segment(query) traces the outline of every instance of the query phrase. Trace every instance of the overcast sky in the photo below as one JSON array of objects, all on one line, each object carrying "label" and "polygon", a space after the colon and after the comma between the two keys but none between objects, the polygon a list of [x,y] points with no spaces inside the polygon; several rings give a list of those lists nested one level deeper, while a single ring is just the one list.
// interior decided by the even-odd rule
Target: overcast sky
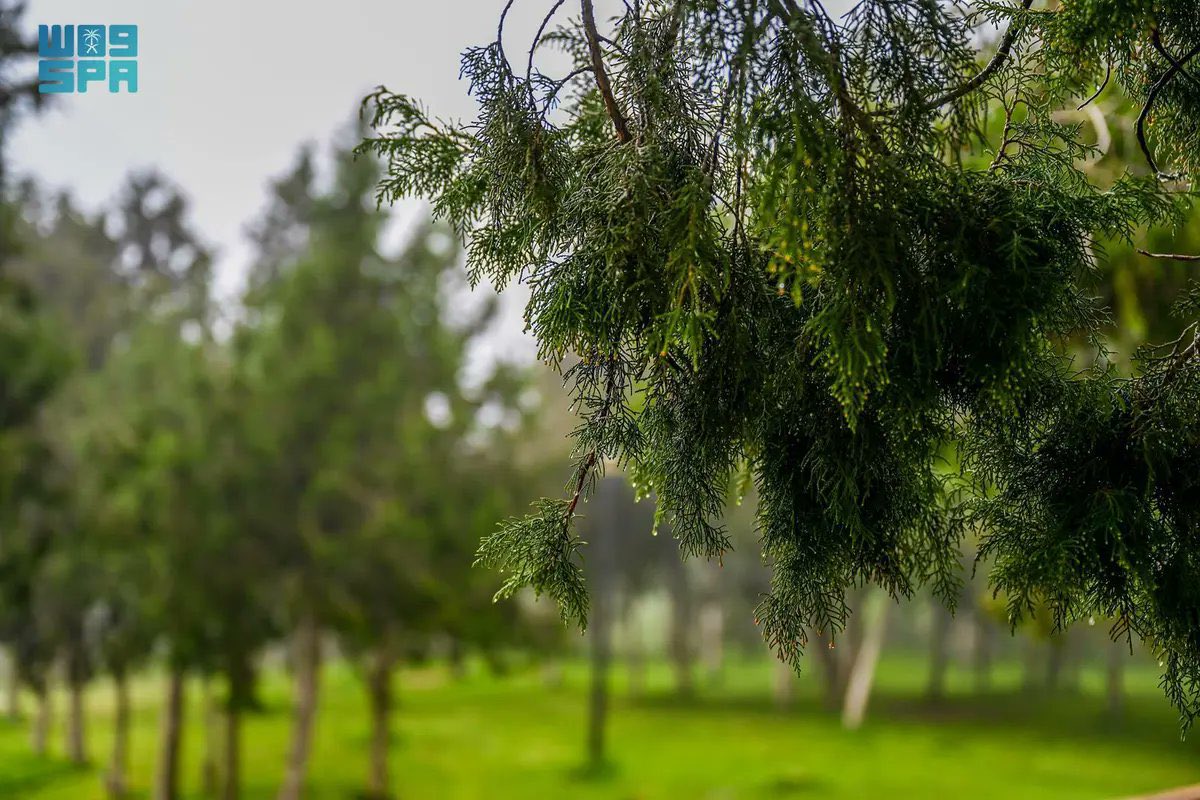
[{"label": "overcast sky", "polygon": [[[282,0],[31,0],[24,20],[32,33],[38,24],[137,24],[139,28],[139,93],[111,94],[106,91],[63,95],[47,115],[23,122],[11,140],[10,158],[18,171],[32,173],[55,187],[70,187],[87,207],[99,208],[114,195],[129,170],[154,166],[182,186],[191,199],[193,223],[218,251],[218,270],[225,293],[236,285],[247,256],[244,228],[263,205],[268,180],[286,169],[303,142],[326,144],[355,114],[362,96],[378,84],[419,97],[439,116],[468,117],[473,107],[458,76],[459,55],[466,46],[492,41],[502,3],[497,0],[339,0],[335,2],[301,2]],[[542,0],[516,1],[505,36],[513,52],[522,53],[548,5]],[[598,14],[614,4],[597,2]]]}]

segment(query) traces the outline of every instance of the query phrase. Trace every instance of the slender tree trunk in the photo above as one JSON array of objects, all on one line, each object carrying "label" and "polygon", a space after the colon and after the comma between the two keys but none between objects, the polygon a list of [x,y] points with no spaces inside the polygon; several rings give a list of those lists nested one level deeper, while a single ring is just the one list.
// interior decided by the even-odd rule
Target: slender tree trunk
[{"label": "slender tree trunk", "polygon": [[7,656],[6,685],[6,716],[11,720],[15,721],[21,719],[21,685],[17,657],[14,650],[10,649]]},{"label": "slender tree trunk", "polygon": [[154,791],[154,800],[177,800],[179,793],[179,771],[180,751],[183,728],[185,677],[181,669],[173,668],[168,676],[166,696],[162,713],[160,733],[160,752]]},{"label": "slender tree trunk", "polygon": [[1062,679],[1061,685],[1063,690],[1078,694],[1081,690],[1082,673],[1086,654],[1083,641],[1076,631],[1069,629],[1062,634],[1064,649]]},{"label": "slender tree trunk", "polygon": [[1039,660],[1039,650],[1040,644],[1039,640],[1035,639],[1032,633],[1028,633],[1024,636],[1023,651],[1023,665],[1022,688],[1024,692],[1028,694],[1035,693],[1039,688],[1038,672]]},{"label": "slender tree trunk", "polygon": [[368,676],[368,688],[371,716],[370,768],[368,779],[368,797],[372,800],[384,800],[390,797],[389,757],[391,748],[390,729],[393,705],[392,682],[395,660],[390,646],[384,642],[377,651]]},{"label": "slender tree trunk", "polygon": [[593,498],[594,511],[587,522],[589,549],[589,580],[591,587],[591,607],[588,631],[590,650],[590,683],[586,740],[588,764],[594,770],[606,762],[606,730],[609,701],[609,673],[612,655],[611,630],[619,586],[617,570],[618,537],[629,524],[629,510],[632,506],[631,493],[623,479],[618,477],[606,477],[597,484]]},{"label": "slender tree trunk", "polygon": [[458,637],[453,637],[450,641],[449,651],[448,655],[450,666],[451,675],[457,681],[461,681],[465,678],[467,673],[466,662],[466,655],[465,650],[461,641]]},{"label": "slender tree trunk", "polygon": [[722,678],[724,655],[724,626],[725,620],[724,609],[719,600],[713,599],[703,605],[699,617],[701,661],[708,683],[718,685]]},{"label": "slender tree trunk", "polygon": [[587,749],[589,764],[595,767],[603,763],[606,755],[605,738],[609,694],[608,675],[611,656],[610,635],[606,613],[607,600],[593,599],[591,618],[591,682],[589,696],[589,709],[587,739]]},{"label": "slender tree trunk", "polygon": [[633,697],[639,697],[644,696],[646,688],[646,669],[647,661],[645,640],[641,617],[637,612],[639,608],[633,603],[627,603],[625,609],[625,618],[629,634],[628,638],[626,654],[629,694]]},{"label": "slender tree trunk", "polygon": [[781,711],[789,709],[794,704],[796,691],[796,677],[792,666],[776,658],[773,658],[773,668],[772,695],[776,708]]},{"label": "slender tree trunk", "polygon": [[1061,687],[1066,657],[1066,643],[1063,636],[1057,635],[1050,638],[1047,656],[1045,685],[1047,690],[1052,692],[1056,691]]},{"label": "slender tree trunk", "polygon": [[236,800],[240,797],[241,781],[240,757],[241,751],[241,708],[237,702],[230,702],[224,710],[223,719],[225,728],[222,755],[223,760],[221,792],[222,800]]},{"label": "slender tree trunk", "polygon": [[973,647],[973,667],[975,691],[979,694],[988,693],[991,689],[992,654],[993,646],[993,628],[985,613],[977,610],[975,614],[975,623]]},{"label": "slender tree trunk", "polygon": [[848,609],[852,612],[838,641],[835,649],[840,653],[834,660],[838,667],[837,685],[840,690],[834,705],[835,710],[843,702],[845,691],[865,634],[866,624],[863,613],[870,600],[872,593],[864,587],[858,587],[846,592],[846,602]]},{"label": "slender tree trunk", "polygon": [[109,797],[115,800],[124,797],[127,791],[127,775],[129,744],[130,706],[127,678],[123,670],[113,673],[114,703],[114,729],[111,759],[105,782]]},{"label": "slender tree trunk", "polygon": [[204,751],[201,764],[200,777],[201,791],[206,796],[213,796],[217,793],[219,772],[217,763],[219,742],[218,732],[223,715],[219,708],[213,692],[211,679],[206,675],[201,682],[201,700],[204,734]]},{"label": "slender tree trunk", "polygon": [[950,635],[953,621],[952,615],[937,599],[933,600],[930,640],[930,668],[926,693],[929,700],[935,702],[941,700],[945,694],[945,685],[949,662]]},{"label": "slender tree trunk", "polygon": [[1125,704],[1124,681],[1125,664],[1129,654],[1126,643],[1119,641],[1109,643],[1108,647],[1106,675],[1106,694],[1108,714],[1114,719],[1119,719],[1123,717]]},{"label": "slender tree trunk", "polygon": [[685,566],[679,559],[675,558],[670,563],[671,577],[670,588],[672,609],[670,631],[670,655],[674,669],[676,693],[684,698],[694,693],[693,669],[692,626],[693,609],[692,594]]},{"label": "slender tree trunk", "polygon": [[841,703],[845,693],[843,680],[846,671],[841,662],[854,654],[847,651],[846,647],[836,648],[833,642],[824,634],[817,634],[812,637],[815,654],[820,665],[823,685],[823,704],[828,711],[836,711]]},{"label": "slender tree trunk", "polygon": [[549,654],[544,656],[541,665],[542,686],[547,689],[556,689],[561,687],[563,683],[563,671],[561,662],[557,655]]},{"label": "slender tree trunk", "polygon": [[864,615],[862,637],[848,680],[842,715],[843,727],[852,730],[859,728],[864,720],[886,632],[886,623],[889,603],[887,598],[881,591],[869,595],[862,608]]},{"label": "slender tree trunk", "polygon": [[31,729],[31,747],[36,756],[45,756],[47,752],[47,742],[53,716],[53,704],[49,687],[46,686],[36,693],[37,707],[37,712],[32,722]]},{"label": "slender tree trunk", "polygon": [[305,614],[300,620],[295,633],[295,700],[292,736],[286,767],[284,782],[277,796],[278,800],[300,800],[304,791],[318,700],[320,661],[320,633],[315,620],[311,614]]},{"label": "slender tree trunk", "polygon": [[85,721],[84,682],[73,676],[68,682],[69,692],[69,705],[66,749],[68,758],[74,765],[82,765],[87,763]]}]

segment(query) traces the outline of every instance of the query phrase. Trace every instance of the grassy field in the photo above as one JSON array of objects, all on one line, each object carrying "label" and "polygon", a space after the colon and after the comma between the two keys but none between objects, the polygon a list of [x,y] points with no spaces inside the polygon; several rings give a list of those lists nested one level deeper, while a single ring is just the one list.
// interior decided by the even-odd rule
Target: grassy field
[{"label": "grassy field", "polygon": [[[834,718],[819,710],[812,681],[802,681],[794,708],[778,712],[769,700],[770,668],[765,662],[732,665],[720,687],[703,688],[695,700],[685,703],[672,699],[666,669],[652,670],[647,695],[638,701],[624,695],[619,669],[610,732],[612,766],[597,775],[580,770],[586,671],[578,664],[567,669],[562,687],[548,689],[532,667],[499,679],[477,669],[460,680],[435,667],[407,670],[396,678],[400,698],[393,765],[397,794],[405,798],[611,798],[618,800],[705,798],[997,798],[1102,800],[1200,781],[1200,753],[1195,739],[1180,743],[1174,713],[1162,700],[1151,669],[1131,674],[1130,712],[1120,726],[1105,720],[1099,695],[1100,675],[1085,675],[1085,695],[1033,699],[1016,693],[1016,670],[1000,670],[996,694],[976,699],[965,694],[966,675],[952,674],[950,698],[933,708],[919,700],[924,668],[918,660],[886,659],[867,726],[855,733],[842,731]],[[361,684],[349,669],[335,665],[326,672],[309,798],[354,798],[365,773],[367,732]],[[53,754],[41,760],[30,755],[25,725],[0,721],[0,798],[31,800],[85,800],[102,796],[97,769],[72,768],[61,757],[62,730],[55,729]],[[264,710],[249,719],[245,730],[245,798],[271,798],[280,777],[288,730],[288,686],[284,675],[271,674],[263,686]],[[156,749],[158,682],[150,676],[136,684],[132,770],[136,797],[147,797]],[[94,761],[103,764],[109,743],[107,686],[98,684],[90,696],[89,740]],[[185,756],[186,797],[199,797],[201,738],[198,708],[192,703]]]}]

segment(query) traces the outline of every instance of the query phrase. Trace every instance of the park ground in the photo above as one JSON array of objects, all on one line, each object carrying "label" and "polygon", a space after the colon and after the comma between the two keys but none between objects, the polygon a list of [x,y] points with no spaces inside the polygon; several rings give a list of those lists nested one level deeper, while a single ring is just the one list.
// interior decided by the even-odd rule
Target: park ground
[{"label": "park ground", "polygon": [[[740,800],[744,798],[971,798],[975,800],[1105,800],[1200,782],[1200,744],[1195,736],[1181,742],[1176,715],[1162,698],[1151,663],[1130,672],[1128,712],[1119,724],[1105,715],[1099,672],[1083,675],[1082,692],[1047,697],[1020,693],[1016,665],[998,669],[992,694],[971,695],[967,674],[952,674],[949,697],[934,706],[922,700],[924,664],[898,655],[883,662],[869,720],[859,732],[842,731],[836,716],[821,710],[814,676],[802,677],[794,706],[781,712],[771,700],[772,665],[762,661],[729,664],[719,685],[701,683],[695,699],[675,699],[666,667],[653,667],[645,694],[639,700],[627,695],[620,670],[613,671],[615,696],[609,731],[611,763],[601,771],[581,769],[587,675],[584,665],[569,663],[558,686],[547,687],[543,670],[531,665],[499,677],[477,666],[458,678],[441,666],[415,667],[397,673],[398,706],[392,767],[398,797],[425,800],[529,798],[611,798],[615,800]],[[102,797],[99,775],[110,741],[108,686],[98,682],[89,695],[88,735],[93,767],[73,767],[62,757],[62,729],[55,729],[50,755],[39,759],[30,754],[26,724],[0,721],[0,799],[83,800]],[[361,683],[348,665],[333,664],[326,670],[308,798],[315,800],[354,798],[362,785],[367,759],[367,719]],[[262,710],[248,718],[244,735],[245,799],[271,798],[281,776],[290,718],[286,674],[271,670],[262,682]],[[157,745],[159,679],[149,674],[136,683],[131,772],[135,800],[147,798]],[[197,691],[193,688],[185,752],[186,799],[200,798],[202,735]]]}]

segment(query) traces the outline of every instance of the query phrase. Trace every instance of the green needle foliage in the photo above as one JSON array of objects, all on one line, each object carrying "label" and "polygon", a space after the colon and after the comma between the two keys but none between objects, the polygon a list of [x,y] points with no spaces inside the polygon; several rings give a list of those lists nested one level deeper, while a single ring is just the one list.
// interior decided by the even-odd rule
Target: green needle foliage
[{"label": "green needle foliage", "polygon": [[[531,517],[507,522],[481,546],[481,559],[509,572],[505,593],[527,584],[560,600],[565,616],[586,621],[586,598],[572,521],[606,463],[627,467],[642,494],[652,492],[686,553],[717,558],[730,544],[720,521],[730,485],[757,487],[762,551],[775,573],[758,615],[769,643],[786,659],[797,660],[812,631],[835,634],[846,621],[845,589],[872,582],[901,597],[928,583],[949,603],[956,594],[959,541],[970,530],[982,535],[995,590],[1009,596],[1013,624],[1041,602],[1062,626],[1086,613],[1115,617],[1114,636],[1137,634],[1163,654],[1166,690],[1188,724],[1200,710],[1200,360],[1194,327],[1169,346],[1141,354],[1134,375],[1118,376],[1108,365],[1098,336],[1107,316],[1087,292],[1106,242],[1135,240],[1147,226],[1174,226],[1190,203],[1200,117],[1200,16],[1191,0],[980,1],[861,0],[835,18],[816,0],[633,0],[601,31],[586,0],[573,20],[565,0],[551,4],[530,48],[507,52],[503,20],[492,43],[466,51],[461,66],[480,112],[465,125],[435,120],[413,99],[381,89],[371,97],[376,134],[360,147],[387,160],[379,200],[422,194],[466,238],[470,276],[529,285],[528,323],[549,362],[579,357],[565,376],[582,420],[566,499],[541,502]],[[1136,127],[1148,167],[1097,187],[1082,169],[1094,151],[1065,114],[1113,79],[1141,110]],[[561,75],[542,74],[534,58],[545,47],[559,48],[572,63]],[[1003,31],[984,64],[973,47],[979,34]],[[1005,119],[999,140],[985,132],[997,112]]]}]

